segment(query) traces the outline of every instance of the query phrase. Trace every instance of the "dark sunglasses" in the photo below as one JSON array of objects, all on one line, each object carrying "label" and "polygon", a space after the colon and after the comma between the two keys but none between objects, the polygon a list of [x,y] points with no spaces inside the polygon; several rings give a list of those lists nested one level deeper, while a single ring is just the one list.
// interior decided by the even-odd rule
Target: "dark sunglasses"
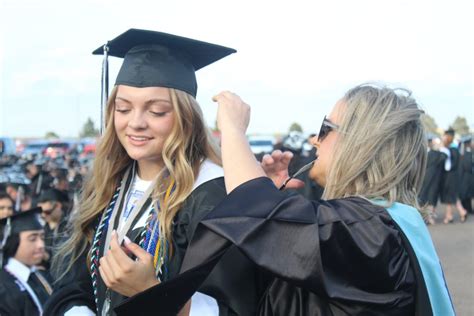
[{"label": "dark sunglasses", "polygon": [[322,123],[318,136],[318,142],[322,142],[327,136],[331,131],[340,129],[339,128],[339,126],[333,123],[326,118],[326,116],[325,116]]},{"label": "dark sunglasses", "polygon": [[50,215],[54,210],[56,206],[56,203],[53,203],[51,208],[49,209],[42,209],[42,213],[44,213],[46,215]]}]

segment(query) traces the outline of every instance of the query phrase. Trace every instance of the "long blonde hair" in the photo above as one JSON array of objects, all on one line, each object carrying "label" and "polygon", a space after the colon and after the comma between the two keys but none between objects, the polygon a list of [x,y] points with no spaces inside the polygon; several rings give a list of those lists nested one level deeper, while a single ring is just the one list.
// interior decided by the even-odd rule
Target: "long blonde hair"
[{"label": "long blonde hair", "polygon": [[[172,225],[173,219],[192,190],[193,185],[202,161],[207,158],[217,164],[222,165],[219,149],[205,124],[201,109],[196,100],[187,93],[170,88],[170,95],[175,117],[172,130],[163,147],[162,156],[165,167],[158,177],[153,193],[154,200],[159,202],[160,208],[159,216],[161,232],[171,245]],[[108,205],[125,171],[133,162],[119,141],[114,128],[114,122],[115,100],[118,88],[115,86],[107,103],[105,132],[98,144],[91,174],[85,181],[78,208],[70,220],[70,237],[62,244],[53,260],[53,268],[58,278],[63,277],[82,253],[91,243],[94,232],[94,224]],[[164,204],[164,193],[173,179],[175,185],[173,193]],[[66,268],[62,267],[67,260]]]},{"label": "long blonde hair", "polygon": [[340,198],[350,196],[360,196],[370,199],[383,199],[390,205],[396,201],[410,205],[420,209],[417,203],[417,195],[422,183],[426,166],[426,148],[425,133],[420,118],[423,112],[411,96],[411,92],[405,89],[392,89],[387,87],[370,84],[364,84],[349,90],[342,99],[343,108],[340,122],[339,135],[335,145],[333,158],[327,179],[323,198],[327,199]]}]

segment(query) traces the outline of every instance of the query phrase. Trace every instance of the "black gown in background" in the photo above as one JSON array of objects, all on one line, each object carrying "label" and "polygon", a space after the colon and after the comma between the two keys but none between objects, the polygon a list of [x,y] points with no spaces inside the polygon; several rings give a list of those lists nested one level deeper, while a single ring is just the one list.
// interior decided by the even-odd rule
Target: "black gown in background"
[{"label": "black gown in background", "polygon": [[260,177],[238,187],[203,220],[196,231],[185,257],[181,274],[174,279],[149,289],[127,300],[116,309],[117,315],[146,315],[146,311],[153,310],[160,306],[161,315],[174,315],[209,273],[222,255],[236,245],[267,277],[264,291],[259,293],[255,312],[244,315],[430,315],[431,311],[426,288],[414,253],[400,229],[385,209],[361,198],[356,197],[326,201],[310,201],[298,195],[288,195],[276,189],[269,179]]},{"label": "black gown in background", "polygon": [[[186,200],[182,208],[177,214],[174,221],[173,234],[173,255],[167,266],[169,280],[179,273],[185,252],[196,228],[199,223],[222,199],[226,195],[223,177],[205,182],[197,187]],[[254,288],[243,289],[235,287],[241,280],[245,285],[254,283],[253,279],[258,277],[252,264],[235,248],[223,258],[222,264],[232,268],[235,273],[221,278],[219,264],[214,272],[198,291],[214,296],[219,305],[220,315],[236,315],[231,307],[234,303],[234,294],[239,293],[244,300],[254,300],[256,296]],[[90,274],[88,270],[90,262],[86,262],[86,257],[84,253],[73,267],[66,277],[62,279],[56,287],[56,291],[46,305],[44,315],[61,315],[72,307],[84,305],[95,311],[96,310]],[[127,298],[112,291],[111,302],[111,315],[115,315],[112,309]],[[141,229],[136,229],[126,234],[133,241],[138,243]],[[215,279],[226,283],[227,292],[216,291]],[[105,293],[105,284],[99,279],[99,293]],[[160,307],[158,306],[154,313],[160,315]],[[99,296],[99,305],[104,301],[104,297]],[[254,306],[255,302],[246,305]],[[249,308],[242,307],[247,311]]]},{"label": "black gown in background", "polygon": [[442,203],[447,204],[454,204],[459,199],[461,175],[460,168],[460,154],[457,148],[449,148],[451,158],[451,170],[443,172],[443,177],[441,187],[441,194],[440,199]]},{"label": "black gown in background", "polygon": [[474,196],[474,162],[473,158],[472,151],[465,151],[461,158],[461,182],[459,195],[461,202],[463,206],[469,213],[473,213],[472,207],[471,200]]},{"label": "black gown in background", "polygon": [[444,164],[447,157],[445,153],[433,150],[429,150],[427,157],[427,163],[425,175],[422,186],[419,196],[419,201],[421,205],[429,204],[428,205],[436,206],[438,202],[440,195],[441,187],[441,183],[443,176],[444,168]]},{"label": "black gown in background", "polygon": [[16,278],[3,269],[0,272],[0,316],[35,316],[40,315],[38,308],[26,289],[22,286]]}]

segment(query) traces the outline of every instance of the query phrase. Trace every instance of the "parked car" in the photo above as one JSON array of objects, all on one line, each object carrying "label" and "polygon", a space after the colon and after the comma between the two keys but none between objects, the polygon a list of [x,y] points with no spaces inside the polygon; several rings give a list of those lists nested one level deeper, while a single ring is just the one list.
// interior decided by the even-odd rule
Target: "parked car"
[{"label": "parked car", "polygon": [[14,155],[16,152],[16,145],[15,141],[11,138],[7,137],[0,137],[0,156],[3,155]]},{"label": "parked car", "polygon": [[51,141],[53,142],[48,142],[44,151],[44,155],[51,158],[55,158],[66,154],[70,151],[72,147],[71,143],[63,141]]},{"label": "parked car", "polygon": [[39,155],[43,154],[46,148],[47,148],[48,142],[44,140],[39,140],[41,141],[34,141],[27,143],[22,152],[23,157],[24,156],[30,156]]},{"label": "parked car", "polygon": [[275,138],[270,136],[249,136],[248,138],[249,144],[253,153],[256,155],[259,155],[272,152],[274,148]]}]

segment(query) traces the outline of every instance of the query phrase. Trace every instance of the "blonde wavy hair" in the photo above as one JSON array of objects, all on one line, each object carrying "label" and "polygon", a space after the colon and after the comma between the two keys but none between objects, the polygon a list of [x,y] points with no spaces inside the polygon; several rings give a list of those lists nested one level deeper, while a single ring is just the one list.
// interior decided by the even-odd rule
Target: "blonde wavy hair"
[{"label": "blonde wavy hair", "polygon": [[340,122],[339,135],[335,145],[333,158],[327,179],[323,198],[330,199],[352,196],[361,196],[368,199],[384,199],[389,207],[395,201],[414,206],[421,211],[417,201],[418,192],[422,183],[426,166],[427,152],[424,128],[420,119],[423,112],[411,95],[411,91],[404,89],[393,89],[383,86],[372,84],[362,84],[348,91],[342,99],[343,108]]},{"label": "blonde wavy hair", "polygon": [[[153,193],[154,200],[159,202],[160,207],[159,218],[161,231],[171,246],[172,240],[172,227],[173,219],[188,196],[191,192],[202,161],[207,158],[217,164],[222,165],[219,148],[205,124],[202,112],[196,100],[190,95],[179,90],[169,88],[170,95],[175,117],[171,133],[164,143],[162,154],[165,167],[159,175]],[[106,124],[104,133],[98,144],[91,174],[84,184],[77,210],[70,220],[70,236],[60,247],[53,260],[53,269],[58,278],[63,277],[71,268],[73,264],[79,257],[91,244],[95,230],[94,225],[104,210],[108,205],[125,171],[133,162],[119,141],[114,128],[115,100],[118,86],[113,89],[108,101],[106,112]],[[165,192],[173,179],[176,188],[164,204],[164,198]]]}]

